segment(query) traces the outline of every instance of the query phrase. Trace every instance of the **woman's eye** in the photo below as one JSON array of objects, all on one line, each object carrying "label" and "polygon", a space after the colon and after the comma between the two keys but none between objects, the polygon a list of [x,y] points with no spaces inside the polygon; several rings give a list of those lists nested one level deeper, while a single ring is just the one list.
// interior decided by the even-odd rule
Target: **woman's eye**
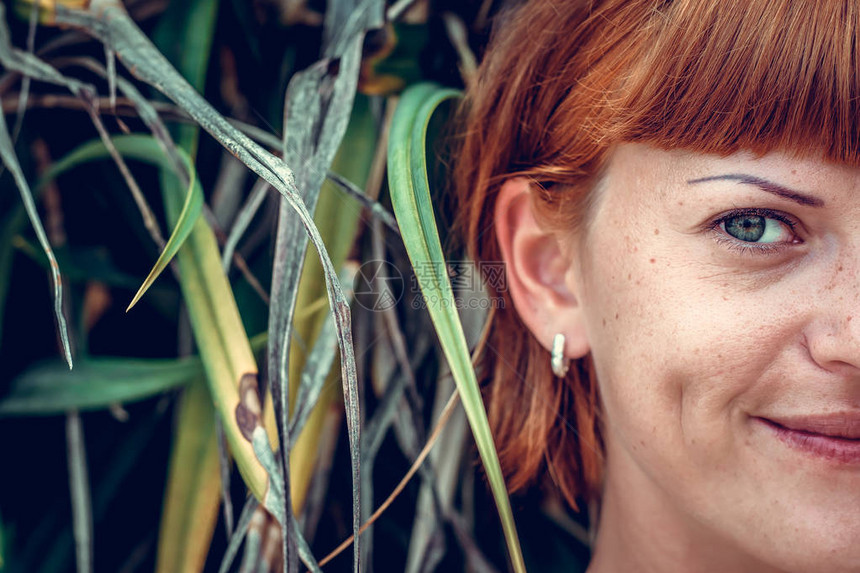
[{"label": "woman's eye", "polygon": [[724,218],[720,222],[720,226],[724,232],[735,239],[743,242],[764,244],[785,243],[792,243],[795,237],[790,223],[779,219],[761,214],[754,214],[748,213],[734,215]]}]

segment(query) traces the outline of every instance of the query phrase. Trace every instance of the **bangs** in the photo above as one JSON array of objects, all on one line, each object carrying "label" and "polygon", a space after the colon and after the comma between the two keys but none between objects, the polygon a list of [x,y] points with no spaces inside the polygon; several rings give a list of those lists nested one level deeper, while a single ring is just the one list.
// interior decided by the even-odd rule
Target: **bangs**
[{"label": "bangs", "polygon": [[655,3],[649,24],[639,29],[640,41],[633,44],[646,47],[628,74],[619,83],[606,103],[610,110],[609,141],[638,141],[668,148],[679,147],[707,153],[728,154],[745,148],[760,154],[777,149],[804,154],[821,154],[829,161],[860,165],[860,76],[857,71],[860,31],[857,0],[774,0],[750,3],[719,0],[691,2],[680,1]]}]

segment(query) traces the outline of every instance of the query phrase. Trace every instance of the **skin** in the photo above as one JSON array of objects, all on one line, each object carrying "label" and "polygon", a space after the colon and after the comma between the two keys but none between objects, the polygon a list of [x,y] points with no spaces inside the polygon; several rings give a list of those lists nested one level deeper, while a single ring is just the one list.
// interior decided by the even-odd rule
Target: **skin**
[{"label": "skin", "polygon": [[[860,572],[860,463],[826,459],[787,445],[760,418],[860,412],[860,169],[776,152],[757,158],[745,152],[723,157],[623,143],[614,151],[586,224],[578,234],[559,236],[544,229],[533,216],[528,181],[509,179],[501,188],[495,214],[496,232],[507,265],[508,285],[518,314],[548,351],[557,332],[566,334],[566,357],[577,358],[592,352],[600,387],[607,461],[597,540],[589,573],[628,572]],[[719,222],[739,209],[756,209],[766,217],[768,246],[737,240],[726,231],[736,220]],[[802,204],[738,179],[695,180],[741,174],[757,177],[796,191],[818,205]],[[794,229],[771,214],[794,223]]]}]

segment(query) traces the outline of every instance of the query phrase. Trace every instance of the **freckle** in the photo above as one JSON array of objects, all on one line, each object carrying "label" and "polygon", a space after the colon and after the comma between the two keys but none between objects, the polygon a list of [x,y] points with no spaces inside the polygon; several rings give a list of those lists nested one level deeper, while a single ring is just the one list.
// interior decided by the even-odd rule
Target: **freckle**
[{"label": "freckle", "polygon": [[659,229],[655,229],[654,232],[655,235],[659,235]]},{"label": "freckle", "polygon": [[619,313],[615,313],[615,319],[617,320],[619,317]]},{"label": "freckle", "polygon": [[684,204],[684,202],[683,201],[679,201],[678,204],[678,206],[683,206]]},{"label": "freckle", "polygon": [[630,280],[632,279],[632,273],[628,273],[628,275],[627,279]]},{"label": "freckle", "polygon": [[607,323],[605,318],[603,319],[602,320],[602,325],[605,327]]},{"label": "freckle", "polygon": [[837,270],[837,272],[841,272],[843,270],[843,266],[841,265],[840,265]]},{"label": "freckle", "polygon": [[853,318],[852,316],[848,316],[846,320],[846,322],[851,322]]},{"label": "freckle", "polygon": [[635,283],[637,286],[641,284],[641,280],[637,280]]},{"label": "freckle", "polygon": [[655,258],[651,258],[649,262],[653,264],[656,263],[656,259]]}]

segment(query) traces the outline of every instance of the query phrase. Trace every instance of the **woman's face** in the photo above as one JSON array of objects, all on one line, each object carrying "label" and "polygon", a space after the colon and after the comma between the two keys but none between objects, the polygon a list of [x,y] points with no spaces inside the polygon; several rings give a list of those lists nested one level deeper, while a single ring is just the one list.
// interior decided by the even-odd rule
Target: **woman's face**
[{"label": "woman's face", "polygon": [[775,153],[757,159],[747,153],[720,157],[627,144],[616,149],[576,252],[575,271],[566,275],[581,310],[581,324],[594,359],[602,396],[608,461],[606,493],[615,507],[633,516],[626,529],[638,529],[655,547],[680,545],[678,560],[703,542],[732,570],[766,570],[765,564],[788,571],[860,571],[860,169]]}]

